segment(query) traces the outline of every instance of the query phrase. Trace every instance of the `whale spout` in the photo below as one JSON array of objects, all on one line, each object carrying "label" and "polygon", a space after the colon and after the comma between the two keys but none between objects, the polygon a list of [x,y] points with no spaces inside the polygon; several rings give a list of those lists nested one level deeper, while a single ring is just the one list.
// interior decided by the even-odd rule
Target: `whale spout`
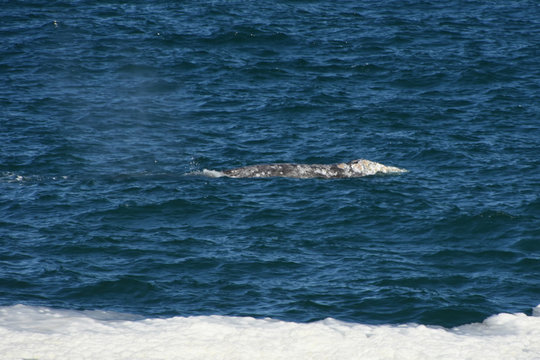
[{"label": "whale spout", "polygon": [[306,164],[284,163],[254,165],[231,169],[220,172],[224,176],[235,178],[265,178],[272,177],[309,178],[324,178],[328,179],[337,178],[347,178],[360,177],[381,174],[403,173],[408,171],[407,170],[391,166],[387,166],[373,161],[362,159],[358,159],[347,163],[327,164]]}]

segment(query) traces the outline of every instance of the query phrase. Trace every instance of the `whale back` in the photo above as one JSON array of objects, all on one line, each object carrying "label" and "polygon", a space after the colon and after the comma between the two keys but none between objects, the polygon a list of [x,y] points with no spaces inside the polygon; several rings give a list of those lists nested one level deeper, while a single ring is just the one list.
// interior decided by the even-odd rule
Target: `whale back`
[{"label": "whale back", "polygon": [[234,178],[263,178],[272,177],[309,178],[324,178],[328,179],[337,178],[345,178],[360,177],[372,175],[379,173],[397,173],[406,172],[406,170],[395,167],[388,166],[375,162],[363,159],[358,159],[348,163],[328,164],[300,164],[286,163],[272,164],[252,165],[223,171],[222,175]]},{"label": "whale back", "polygon": [[374,174],[381,173],[385,174],[390,173],[400,173],[407,172],[407,170],[391,166],[387,166],[379,163],[364,159],[358,159],[350,162],[349,164],[353,172],[363,175],[360,176],[376,175]]}]

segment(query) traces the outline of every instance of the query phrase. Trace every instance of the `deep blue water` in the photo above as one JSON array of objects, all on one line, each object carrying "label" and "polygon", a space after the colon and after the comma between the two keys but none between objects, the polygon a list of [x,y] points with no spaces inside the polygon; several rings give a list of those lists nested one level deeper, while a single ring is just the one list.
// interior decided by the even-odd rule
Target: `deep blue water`
[{"label": "deep blue water", "polygon": [[[26,304],[75,309],[101,309],[155,316],[214,314],[265,317],[301,322],[327,318],[374,324],[411,322],[449,326],[473,322],[499,312],[527,312],[540,303],[540,8],[538,1],[376,1],[183,1],[0,1],[0,305]],[[408,174],[334,180],[208,178],[197,171],[273,162],[331,163],[363,158],[408,169]]]}]

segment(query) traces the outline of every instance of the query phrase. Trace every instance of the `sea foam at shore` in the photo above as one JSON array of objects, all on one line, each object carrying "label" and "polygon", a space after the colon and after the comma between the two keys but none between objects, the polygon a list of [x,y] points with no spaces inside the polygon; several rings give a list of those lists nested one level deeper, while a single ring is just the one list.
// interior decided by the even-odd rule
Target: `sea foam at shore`
[{"label": "sea foam at shore", "polygon": [[532,317],[522,313],[513,314],[503,313],[489,317],[483,322],[456,327],[451,329],[413,324],[401,325],[368,325],[342,322],[331,318],[311,323],[298,323],[269,319],[256,319],[248,317],[202,316],[145,319],[130,315],[98,311],[59,310],[50,308],[16,305],[0,308],[0,353],[4,359],[215,359],[445,359],[538,359],[540,355],[540,305],[533,310]]}]

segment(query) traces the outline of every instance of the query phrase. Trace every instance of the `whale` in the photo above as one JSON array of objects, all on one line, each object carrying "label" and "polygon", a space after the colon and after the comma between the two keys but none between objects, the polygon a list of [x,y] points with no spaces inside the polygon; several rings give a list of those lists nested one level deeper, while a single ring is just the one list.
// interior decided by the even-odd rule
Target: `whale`
[{"label": "whale", "polygon": [[265,164],[253,165],[221,171],[204,170],[204,173],[210,176],[220,177],[223,176],[233,178],[265,178],[274,177],[297,178],[301,179],[316,178],[332,179],[341,178],[354,178],[380,174],[390,174],[407,172],[406,169],[390,166],[364,159],[358,159],[346,163],[324,164],[307,164],[285,163]]}]

